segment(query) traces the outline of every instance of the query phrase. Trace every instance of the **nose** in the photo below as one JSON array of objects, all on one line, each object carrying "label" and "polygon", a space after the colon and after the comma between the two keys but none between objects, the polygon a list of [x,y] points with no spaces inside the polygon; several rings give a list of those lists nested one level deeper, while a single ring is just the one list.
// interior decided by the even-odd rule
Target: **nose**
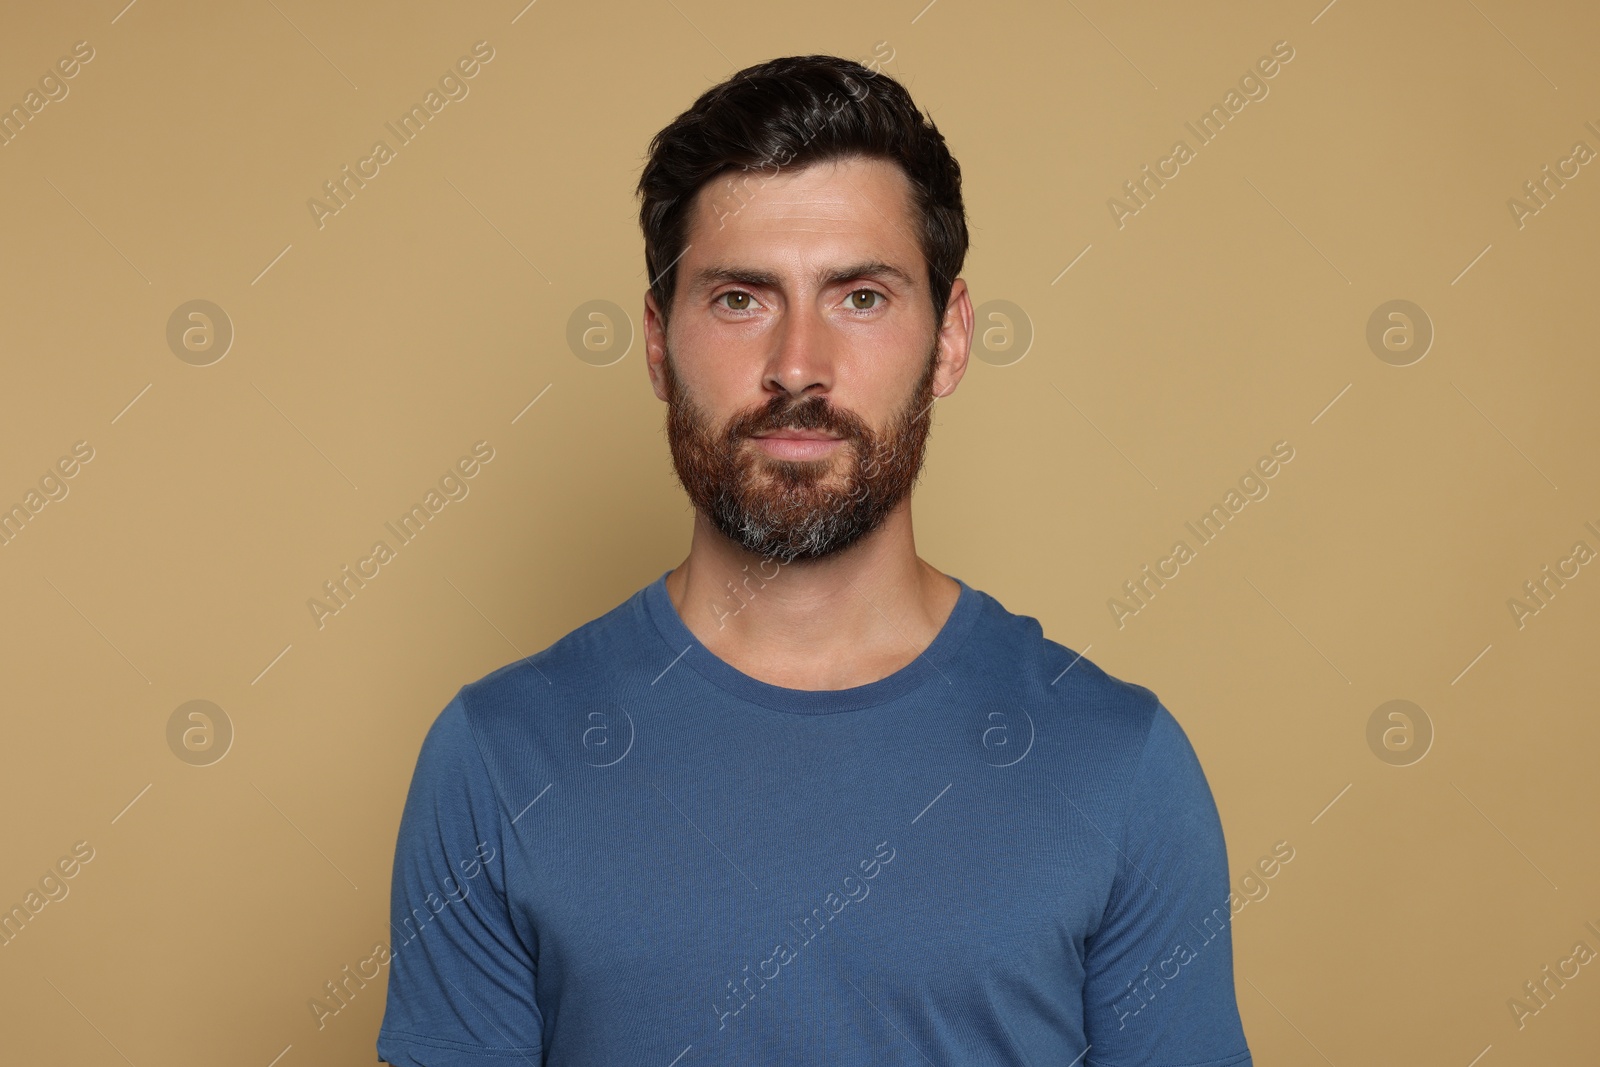
[{"label": "nose", "polygon": [[801,310],[797,305],[786,312],[775,333],[774,348],[769,358],[763,383],[768,390],[786,392],[796,397],[814,394],[828,395],[834,383],[836,351],[833,331],[822,315],[815,310]]}]

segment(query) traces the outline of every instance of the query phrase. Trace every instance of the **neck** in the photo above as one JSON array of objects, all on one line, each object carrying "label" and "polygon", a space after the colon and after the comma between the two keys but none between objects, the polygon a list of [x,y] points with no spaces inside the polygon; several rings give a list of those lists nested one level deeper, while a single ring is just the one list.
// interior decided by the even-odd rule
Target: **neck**
[{"label": "neck", "polygon": [[756,679],[796,689],[821,690],[848,688],[880,679],[909,663],[931,643],[955,605],[960,585],[916,555],[908,499],[877,530],[842,552],[821,559],[786,562],[757,555],[732,542],[697,511],[690,553],[666,578],[666,591],[686,626],[714,655]]}]

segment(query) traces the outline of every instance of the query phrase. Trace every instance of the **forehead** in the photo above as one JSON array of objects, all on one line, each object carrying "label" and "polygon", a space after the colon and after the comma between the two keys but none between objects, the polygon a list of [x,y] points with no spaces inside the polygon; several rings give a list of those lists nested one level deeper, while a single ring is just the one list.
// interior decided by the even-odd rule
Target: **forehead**
[{"label": "forehead", "polygon": [[914,277],[923,277],[911,185],[898,164],[878,158],[849,157],[796,168],[733,170],[718,176],[697,192],[686,233],[686,247],[679,264],[681,277],[692,276],[694,263],[727,262],[778,269],[819,267],[825,263],[881,260],[901,267]]}]

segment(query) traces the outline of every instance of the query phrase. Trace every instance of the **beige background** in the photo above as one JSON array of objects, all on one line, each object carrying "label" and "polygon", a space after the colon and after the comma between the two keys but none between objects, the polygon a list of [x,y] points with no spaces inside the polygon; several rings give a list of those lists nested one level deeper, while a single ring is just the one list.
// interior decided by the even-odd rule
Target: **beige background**
[{"label": "beige background", "polygon": [[[94,855],[0,952],[0,1029],[8,1063],[308,1065],[374,1062],[382,977],[319,1028],[309,1002],[387,937],[389,873],[401,806],[422,734],[457,687],[599,615],[682,558],[690,529],[637,343],[609,366],[568,348],[567,319],[588,300],[620,304],[637,330],[645,282],[632,191],[649,137],[714,81],[773,55],[823,51],[884,63],[939,123],[965,171],[974,300],[1016,304],[1032,348],[991,352],[941,404],[917,508],[920,552],[1117,674],[1155,689],[1193,738],[1221,808],[1235,884],[1281,840],[1296,853],[1234,921],[1239,1003],[1257,1064],[1537,1065],[1591,1062],[1600,1037],[1600,966],[1587,965],[1519,1028],[1506,1002],[1600,927],[1594,682],[1600,567],[1589,563],[1520,628],[1507,603],[1581,541],[1600,550],[1592,312],[1600,165],[1589,163],[1520,228],[1506,201],[1582,142],[1600,151],[1600,18],[1591,5],[1457,2],[1203,5],[910,3],[745,5],[669,0],[617,4],[111,3],[10,10],[0,42],[0,105],[18,103],[81,40],[94,55],[0,152],[6,256],[0,259],[0,507],[20,503],[80,440],[94,455],[0,552],[5,679],[0,907],[18,906],[77,841]],[[306,605],[480,440],[495,450],[459,499],[321,629]],[[1143,610],[1119,627],[1107,605],[1280,440],[1295,457]],[[1121,229],[1106,205],[1281,40],[1295,57]],[[481,40],[494,59],[320,229],[307,204]],[[1367,345],[1368,317],[1395,298],[1419,304],[1437,335],[1421,360],[1394,367]],[[236,333],[223,359],[196,367],[167,345],[168,318],[196,298],[219,305]],[[188,700],[214,701],[235,732],[225,759],[191,766],[168,745],[168,721]],[[1432,727],[1431,748],[1368,746],[1368,719],[1399,698]]]}]

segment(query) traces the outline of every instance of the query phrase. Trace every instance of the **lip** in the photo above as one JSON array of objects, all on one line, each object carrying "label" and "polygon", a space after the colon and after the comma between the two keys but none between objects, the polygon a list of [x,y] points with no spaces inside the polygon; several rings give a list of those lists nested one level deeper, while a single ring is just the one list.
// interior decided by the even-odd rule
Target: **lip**
[{"label": "lip", "polygon": [[753,435],[752,439],[763,452],[777,459],[800,460],[821,459],[831,454],[841,443],[843,439],[814,431],[794,430],[782,430],[767,434]]}]

